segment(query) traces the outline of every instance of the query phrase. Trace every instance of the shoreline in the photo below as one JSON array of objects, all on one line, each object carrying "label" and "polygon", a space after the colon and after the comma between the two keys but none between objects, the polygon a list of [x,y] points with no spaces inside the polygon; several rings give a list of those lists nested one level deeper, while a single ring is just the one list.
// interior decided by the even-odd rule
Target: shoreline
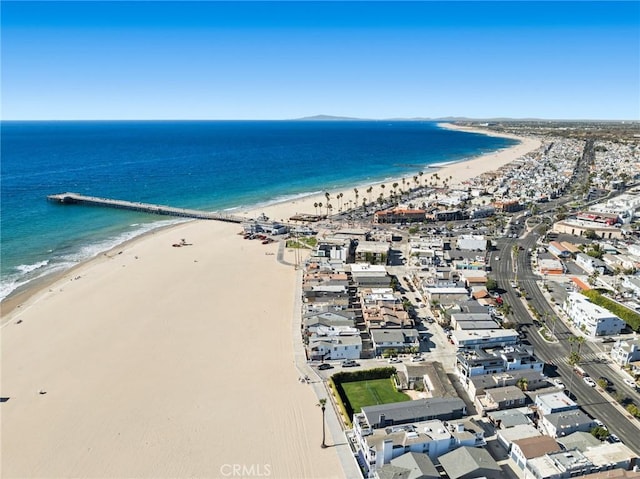
[{"label": "shoreline", "polygon": [[[16,309],[21,308],[40,292],[65,279],[86,263],[97,260],[103,255],[109,254],[133,242],[139,241],[156,232],[172,228],[196,220],[190,220],[175,224],[158,226],[126,240],[94,256],[84,259],[70,268],[60,271],[54,271],[17,288],[0,301],[0,328],[10,319],[5,318]],[[540,144],[540,140],[503,133],[498,133],[486,130],[443,122],[436,125],[441,128],[518,140],[519,144],[466,159],[457,160],[435,165],[427,165],[423,168],[424,176],[428,176],[441,173],[446,177],[451,173],[454,178],[460,177],[461,172],[455,165],[466,164],[467,168],[475,172],[479,166],[478,162],[488,159],[499,162],[501,166],[537,148]],[[268,200],[260,204],[233,207],[224,209],[223,212],[235,213],[250,218],[266,212],[276,212],[292,205],[313,205],[313,203],[325,203],[325,193],[322,191],[313,193],[296,195],[282,200]],[[374,188],[367,198],[375,198],[386,191],[383,185],[402,182],[403,177],[390,177],[379,181],[357,183],[348,188],[334,188],[326,190],[332,197],[342,193],[346,198],[355,195],[354,190],[358,189],[361,198],[368,188]],[[269,216],[287,222],[289,217],[299,213],[312,213],[311,207],[306,211],[297,211],[291,212],[291,208],[287,208],[288,215]],[[478,175],[470,175],[468,171],[463,179],[469,179]],[[524,149],[525,153],[512,153],[515,149]],[[529,146],[527,142],[536,142],[538,146]],[[416,174],[404,176],[405,180]]]},{"label": "shoreline", "polygon": [[[278,242],[266,245],[239,237],[240,225],[195,219],[147,232],[72,268],[8,313],[3,309],[2,434],[13,439],[3,442],[3,475],[10,477],[150,478],[173,477],[224,477],[224,472],[234,465],[268,468],[272,477],[331,479],[343,478],[344,435],[328,436],[329,449],[318,447],[323,430],[317,400],[328,395],[322,383],[300,383],[300,295],[297,286],[301,271],[277,260]],[[524,141],[512,148],[466,161],[467,169],[457,164],[437,170],[440,175],[457,175],[456,181],[501,167],[537,144]],[[324,193],[246,211],[253,216],[263,212],[274,219],[287,219],[297,213],[314,213],[314,202],[327,201]],[[351,189],[331,192],[332,201],[342,192],[346,201],[356,193]],[[381,186],[386,182],[357,190],[390,193]],[[293,263],[294,252],[283,247],[286,262]],[[172,247],[184,237],[189,245]]]}]

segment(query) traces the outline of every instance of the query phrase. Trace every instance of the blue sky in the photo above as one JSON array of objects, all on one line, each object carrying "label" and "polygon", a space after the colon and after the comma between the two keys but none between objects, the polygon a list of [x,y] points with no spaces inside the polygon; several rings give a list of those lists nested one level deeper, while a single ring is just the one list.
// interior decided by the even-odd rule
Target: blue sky
[{"label": "blue sky", "polygon": [[496,117],[567,119],[640,119],[640,2],[523,2],[519,1],[425,2],[22,2],[1,1],[2,119],[284,119],[321,114],[374,118],[463,116],[479,118]]}]

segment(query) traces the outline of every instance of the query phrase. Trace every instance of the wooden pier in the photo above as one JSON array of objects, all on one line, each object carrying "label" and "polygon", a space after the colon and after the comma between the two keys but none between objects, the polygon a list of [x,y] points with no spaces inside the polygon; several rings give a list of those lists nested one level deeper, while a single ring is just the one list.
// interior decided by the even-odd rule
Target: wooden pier
[{"label": "wooden pier", "polygon": [[124,209],[161,215],[221,221],[235,223],[241,223],[247,221],[247,218],[231,215],[224,215],[217,213],[152,204],[88,196],[83,195],[71,192],[46,196],[48,200],[62,204],[76,204]]}]

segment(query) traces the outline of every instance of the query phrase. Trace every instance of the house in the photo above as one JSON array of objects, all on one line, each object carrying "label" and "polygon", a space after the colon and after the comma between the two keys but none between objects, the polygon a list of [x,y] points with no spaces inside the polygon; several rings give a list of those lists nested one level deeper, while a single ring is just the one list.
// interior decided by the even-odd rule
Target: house
[{"label": "house", "polygon": [[588,255],[584,253],[578,253],[576,256],[575,263],[584,270],[588,273],[591,274],[596,272],[601,275],[605,274],[608,269],[605,262],[603,261]]},{"label": "house", "polygon": [[534,425],[529,422],[524,424],[520,424],[507,428],[498,430],[497,439],[500,444],[509,452],[511,449],[513,441],[542,436],[542,433],[536,429]]},{"label": "house", "polygon": [[571,257],[571,252],[566,248],[559,242],[555,241],[551,241],[548,246],[548,252],[559,258],[565,259]]},{"label": "house", "polygon": [[543,456],[530,459],[527,464],[526,476],[532,475],[535,479],[554,479],[579,476],[585,475],[594,470],[593,466],[589,460],[578,450],[573,450],[546,454]]},{"label": "house", "polygon": [[541,394],[536,397],[535,402],[537,409],[541,415],[546,415],[566,411],[574,410],[578,408],[577,404],[562,392],[553,392],[555,393]]},{"label": "house", "polygon": [[490,412],[487,415],[489,420],[497,429],[504,430],[523,425],[529,425],[533,424],[529,416],[532,412],[527,408],[518,408],[516,409],[512,409]]},{"label": "house", "polygon": [[565,450],[569,450],[576,449],[582,452],[586,451],[588,448],[601,445],[603,443],[589,432],[578,431],[573,433],[557,438],[557,442],[563,446]]},{"label": "house", "polygon": [[367,263],[356,263],[348,265],[353,283],[360,288],[389,288],[391,284],[391,277],[388,273],[385,264],[375,265]]},{"label": "house", "polygon": [[363,262],[373,264],[377,264],[386,265],[390,250],[390,245],[388,242],[362,241],[356,246],[355,255],[355,262]]},{"label": "house", "polygon": [[529,349],[521,346],[508,346],[508,347],[492,349],[481,349],[467,350],[459,352],[456,357],[456,369],[461,376],[467,378],[472,376],[499,373],[507,371],[522,370],[526,370],[539,372],[543,371],[544,363],[536,358]]},{"label": "house", "polygon": [[441,363],[436,361],[429,361],[416,364],[403,362],[396,365],[397,375],[400,388],[405,390],[420,387],[431,397],[446,397],[455,398],[459,397],[455,388],[449,378]]},{"label": "house", "polygon": [[308,351],[308,356],[310,360],[327,360],[350,359],[359,359],[362,351],[362,341],[359,335],[341,336],[318,336],[314,335],[309,338]]},{"label": "house", "polygon": [[603,443],[590,447],[583,451],[585,457],[596,467],[601,471],[613,468],[631,469],[635,466],[640,466],[640,461],[637,455],[628,447],[622,443]]},{"label": "house", "polygon": [[376,471],[376,479],[441,479],[439,473],[428,455],[419,453],[409,452],[391,460],[389,464],[386,464]]},{"label": "house", "polygon": [[635,341],[626,341],[620,340],[615,342],[610,352],[610,355],[614,362],[621,366],[625,366],[636,361],[640,361],[640,340],[636,339]]},{"label": "house", "polygon": [[578,431],[588,432],[596,426],[596,424],[593,419],[589,417],[586,413],[579,409],[571,410],[553,413],[544,415],[540,422],[540,426],[550,437],[559,437],[568,435]]},{"label": "house", "polygon": [[615,335],[620,334],[626,323],[614,314],[602,307],[592,303],[587,297],[579,293],[571,292],[563,304],[563,308],[572,322],[586,334],[592,337],[607,335]]},{"label": "house", "polygon": [[360,413],[354,415],[354,428],[372,431],[375,428],[382,428],[387,426],[432,420],[449,420],[461,418],[466,412],[466,406],[460,398],[428,398],[409,401],[369,406],[363,407]]},{"label": "house", "polygon": [[519,469],[523,471],[526,469],[528,461],[534,458],[541,457],[547,454],[561,451],[561,447],[554,438],[542,435],[540,436],[530,437],[513,441],[509,455],[513,460]]},{"label": "house", "polygon": [[411,452],[425,454],[433,460],[451,449],[454,444],[452,433],[438,420],[432,420],[384,427],[373,429],[369,434],[362,434],[363,429],[354,431],[354,440],[361,452],[364,465],[370,470],[378,469],[389,463],[394,459]]},{"label": "house", "polygon": [[[500,327],[487,312],[483,312],[481,313],[457,313],[451,314],[450,320],[451,328],[463,330],[466,329],[490,329]],[[488,324],[493,325],[490,327],[480,327]],[[460,323],[465,323],[464,325],[460,325]]]},{"label": "house", "polygon": [[541,274],[545,275],[546,274],[556,275],[560,275],[564,273],[564,267],[561,261],[552,259],[538,259],[538,266]]},{"label": "house", "polygon": [[512,386],[526,381],[527,391],[532,391],[546,386],[547,382],[541,372],[521,369],[489,374],[472,376],[468,378],[461,378],[463,384],[472,398],[483,394],[488,390],[497,387]]},{"label": "house", "polygon": [[489,411],[493,411],[505,409],[521,407],[525,405],[528,398],[518,386],[506,386],[504,387],[494,388],[485,390],[485,395],[481,396],[476,396],[475,403],[478,409],[478,412],[484,415]]},{"label": "house", "polygon": [[450,479],[473,479],[482,477],[488,479],[503,479],[504,475],[502,470],[485,448],[461,447],[441,456],[439,459],[442,467]]},{"label": "house", "polygon": [[376,355],[382,355],[385,350],[393,349],[398,352],[402,352],[408,349],[419,347],[419,332],[415,329],[371,329],[370,334],[371,338]]},{"label": "house", "polygon": [[309,313],[303,316],[303,323],[304,329],[310,333],[315,333],[320,326],[327,327],[353,327],[355,314],[351,312],[342,311],[340,312],[327,312]]},{"label": "house", "polygon": [[454,331],[451,332],[451,339],[454,345],[463,349],[476,349],[498,347],[502,347],[514,345],[518,342],[519,336],[518,331],[507,329],[484,329],[486,330]]},{"label": "house", "polygon": [[423,290],[426,299],[429,302],[435,301],[441,304],[447,305],[468,300],[470,295],[468,290],[464,287],[452,286],[431,286],[427,285]]}]

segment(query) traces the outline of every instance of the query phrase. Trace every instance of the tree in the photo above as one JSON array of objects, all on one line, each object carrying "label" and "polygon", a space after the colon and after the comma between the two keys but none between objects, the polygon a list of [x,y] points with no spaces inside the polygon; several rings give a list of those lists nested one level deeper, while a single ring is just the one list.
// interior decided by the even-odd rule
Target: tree
[{"label": "tree", "polygon": [[581,357],[577,352],[573,351],[569,354],[568,360],[568,364],[573,367],[581,361]]},{"label": "tree", "polygon": [[486,284],[486,288],[488,291],[492,291],[497,289],[498,285],[496,280],[492,278],[487,278]]},{"label": "tree", "polygon": [[601,388],[603,389],[607,389],[609,385],[607,380],[603,378],[600,378],[596,380],[596,384]]},{"label": "tree", "polygon": [[610,435],[607,429],[606,429],[602,427],[598,426],[593,428],[590,432],[593,436],[602,441],[606,440],[609,436]]},{"label": "tree", "polygon": [[327,446],[325,442],[325,415],[326,405],[327,399],[325,398],[321,398],[323,399],[319,399],[319,403],[316,405],[321,408],[322,414],[322,442],[321,446],[322,448],[326,448]]},{"label": "tree", "polygon": [[585,338],[581,336],[573,336],[568,339],[572,346],[572,353],[573,351],[573,345],[576,345],[576,351],[575,351],[578,356],[579,357],[582,345],[586,342]]},{"label": "tree", "polygon": [[528,382],[527,378],[523,377],[517,381],[516,386],[522,390],[523,391],[527,391],[528,386]]}]

